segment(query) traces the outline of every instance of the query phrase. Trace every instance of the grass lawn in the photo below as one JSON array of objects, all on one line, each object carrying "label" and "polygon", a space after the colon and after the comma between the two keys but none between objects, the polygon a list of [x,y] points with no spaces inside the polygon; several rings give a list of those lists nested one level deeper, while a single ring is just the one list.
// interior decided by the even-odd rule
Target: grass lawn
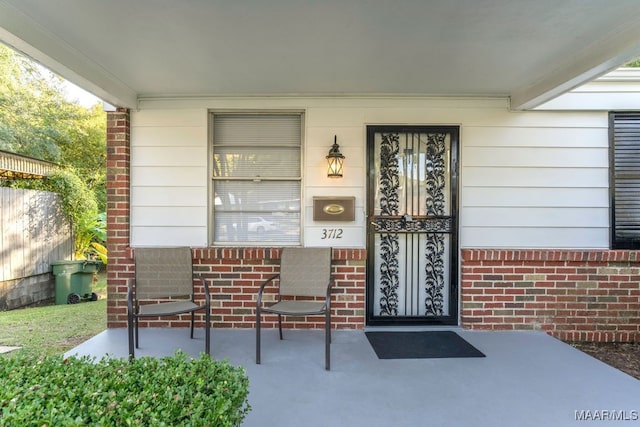
[{"label": "grass lawn", "polygon": [[69,305],[54,305],[20,309],[0,312],[0,345],[9,346],[22,346],[21,350],[14,351],[0,356],[9,357],[20,352],[42,355],[60,355],[82,342],[106,329],[106,275],[100,273],[98,282],[92,286],[92,290],[99,295],[99,300],[94,302],[85,302]]}]

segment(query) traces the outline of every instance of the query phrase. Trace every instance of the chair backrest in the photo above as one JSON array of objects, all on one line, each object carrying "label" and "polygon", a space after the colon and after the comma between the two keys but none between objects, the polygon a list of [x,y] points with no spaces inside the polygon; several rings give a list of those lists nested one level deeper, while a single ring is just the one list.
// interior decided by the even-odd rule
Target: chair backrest
[{"label": "chair backrest", "polygon": [[136,248],[134,253],[135,261],[135,273],[136,279],[135,286],[137,299],[149,299],[191,295],[193,291],[193,273],[191,248],[187,247],[177,248]]},{"label": "chair backrest", "polygon": [[331,275],[331,262],[332,248],[283,248],[281,253],[280,268],[280,295],[301,296],[325,296]]}]

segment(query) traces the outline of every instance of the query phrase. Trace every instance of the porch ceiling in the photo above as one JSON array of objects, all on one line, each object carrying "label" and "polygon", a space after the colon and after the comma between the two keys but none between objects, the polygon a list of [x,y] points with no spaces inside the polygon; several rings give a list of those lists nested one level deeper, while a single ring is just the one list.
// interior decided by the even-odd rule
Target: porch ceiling
[{"label": "porch ceiling", "polygon": [[248,0],[238,1],[216,0],[0,0],[0,40],[32,57],[59,74],[114,105],[135,108],[138,98],[176,96],[277,95],[385,95],[510,96],[513,109],[531,108],[604,73],[640,55],[640,10],[637,0],[401,0],[397,2],[386,0]]}]

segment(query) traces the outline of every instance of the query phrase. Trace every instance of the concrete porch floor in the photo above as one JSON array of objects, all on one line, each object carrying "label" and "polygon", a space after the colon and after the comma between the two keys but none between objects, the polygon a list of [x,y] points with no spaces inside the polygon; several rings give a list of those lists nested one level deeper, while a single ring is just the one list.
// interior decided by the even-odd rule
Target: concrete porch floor
[{"label": "concrete porch floor", "polygon": [[[245,367],[250,380],[249,402],[252,408],[245,421],[245,426],[453,426],[515,426],[640,425],[640,381],[605,364],[544,333],[531,331],[494,332],[453,329],[488,357],[482,358],[421,359],[407,360],[379,360],[362,331],[334,331],[330,372],[324,370],[323,331],[284,331],[284,341],[280,342],[276,329],[262,330],[262,365],[255,365],[255,332],[251,330],[212,329],[212,356]],[[188,329],[151,329],[140,329],[141,347],[135,356],[166,356],[179,349],[197,357],[204,349],[204,332],[198,329],[194,340],[190,340]],[[66,355],[127,357],[127,329],[109,329],[69,351]]]}]

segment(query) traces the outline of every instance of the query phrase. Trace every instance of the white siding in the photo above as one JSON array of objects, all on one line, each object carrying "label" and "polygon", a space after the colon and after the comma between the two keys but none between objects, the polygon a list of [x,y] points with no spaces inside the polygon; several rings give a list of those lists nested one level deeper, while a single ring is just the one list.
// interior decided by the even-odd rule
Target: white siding
[{"label": "white siding", "polygon": [[624,110],[640,110],[640,68],[620,68],[593,81],[572,90],[536,108],[536,110],[596,110],[601,111]]},{"label": "white siding", "polygon": [[574,117],[572,113],[558,113],[549,123],[545,123],[550,114],[538,115],[530,112],[517,115],[546,119],[524,125],[524,118],[518,125],[463,127],[461,162],[461,243],[463,247],[542,248],[592,248],[608,246],[608,135],[606,113],[583,113],[589,124],[577,127],[574,119],[568,120],[566,126],[560,126],[555,118]]},{"label": "white siding", "polygon": [[147,110],[131,113],[131,246],[175,245],[207,246],[207,211],[208,207],[207,178],[208,157],[207,138],[207,112],[199,109],[193,110]]},{"label": "white siding", "polygon": [[[141,111],[132,113],[131,205],[132,245],[179,245],[206,246],[209,240],[208,195],[209,180],[207,115],[209,110],[279,110],[304,111],[303,182],[303,242],[308,246],[365,247],[366,227],[366,126],[376,124],[443,124],[460,126],[460,241],[462,247],[549,248],[608,248],[608,157],[607,114],[603,112],[509,112],[506,99],[355,98],[287,98],[267,97],[157,100],[141,100]],[[313,196],[356,196],[356,221],[347,223],[314,222],[312,216]],[[346,158],[344,179],[326,179],[326,156],[335,135]],[[322,239],[323,229],[343,228],[342,239]]]}]

